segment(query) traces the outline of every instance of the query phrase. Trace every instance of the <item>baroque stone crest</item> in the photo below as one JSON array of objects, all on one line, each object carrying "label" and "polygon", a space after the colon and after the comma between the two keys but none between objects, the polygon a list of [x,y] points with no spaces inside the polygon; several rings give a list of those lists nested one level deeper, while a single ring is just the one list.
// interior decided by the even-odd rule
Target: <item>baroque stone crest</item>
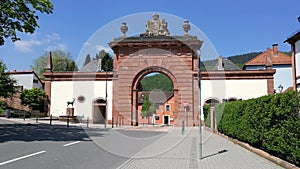
[{"label": "baroque stone crest", "polygon": [[153,15],[153,19],[152,20],[148,20],[146,24],[146,29],[145,33],[141,34],[141,36],[166,36],[170,35],[168,28],[167,29],[168,24],[164,19],[160,20],[159,18],[159,14],[158,13],[154,13]]}]

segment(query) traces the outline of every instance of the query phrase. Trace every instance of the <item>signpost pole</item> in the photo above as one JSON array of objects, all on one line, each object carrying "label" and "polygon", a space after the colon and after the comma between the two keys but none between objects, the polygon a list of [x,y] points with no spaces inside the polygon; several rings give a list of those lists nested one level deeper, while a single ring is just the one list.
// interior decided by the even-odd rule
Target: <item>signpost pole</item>
[{"label": "signpost pole", "polygon": [[185,101],[183,103],[185,114],[185,125],[187,128],[188,125],[187,112],[188,103],[189,102]]}]

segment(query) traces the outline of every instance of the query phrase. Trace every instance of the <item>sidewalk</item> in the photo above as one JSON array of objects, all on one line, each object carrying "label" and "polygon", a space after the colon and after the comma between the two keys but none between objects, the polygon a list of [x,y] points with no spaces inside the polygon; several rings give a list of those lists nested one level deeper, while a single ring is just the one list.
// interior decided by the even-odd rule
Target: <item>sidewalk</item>
[{"label": "sidewalk", "polygon": [[[25,120],[22,118],[10,118],[0,117],[0,119],[17,123],[28,124],[49,124],[50,126],[50,117],[40,118],[39,117],[38,121],[37,123],[35,118],[26,118]],[[75,126],[79,127],[86,128],[87,126],[88,125],[89,128],[112,128],[112,125],[106,125],[106,126],[103,124],[90,124],[92,123],[87,124],[85,121],[85,123],[77,123],[69,122],[69,126]],[[52,121],[52,125],[58,125],[67,127],[67,122],[65,121],[60,121],[57,119],[53,119]],[[126,128],[130,126],[128,126],[123,126],[123,128]]]},{"label": "sidewalk", "polygon": [[[127,169],[138,168],[151,169],[155,168],[174,169],[180,169],[187,168],[194,169],[198,168],[209,169],[250,169],[257,168],[272,169],[281,168],[281,167],[227,140],[210,132],[202,130],[203,132],[203,155],[201,161],[199,158],[199,128],[194,127],[187,131],[185,135],[181,135],[180,128],[175,128],[164,137],[163,137],[140,152],[119,167],[119,169]],[[181,138],[181,140],[177,144],[173,144]]]},{"label": "sidewalk", "polygon": [[[85,128],[94,128],[103,129],[122,130],[131,130],[146,131],[150,131],[148,130],[154,131],[167,132],[172,129],[172,126],[166,126],[156,125],[154,126],[150,125],[130,126],[117,126],[114,124],[113,128],[111,124],[104,125],[106,124],[95,124],[83,122],[77,123],[69,122],[69,126],[73,126]],[[49,124],[50,126],[50,117],[40,118],[39,117],[38,121],[37,123],[35,118],[26,118],[25,120],[22,118],[10,118],[0,117],[0,119],[13,122],[15,123],[28,124]],[[65,121],[60,121],[57,119],[53,119],[52,121],[52,125],[58,125],[62,127],[64,126],[67,127],[67,122]]]}]

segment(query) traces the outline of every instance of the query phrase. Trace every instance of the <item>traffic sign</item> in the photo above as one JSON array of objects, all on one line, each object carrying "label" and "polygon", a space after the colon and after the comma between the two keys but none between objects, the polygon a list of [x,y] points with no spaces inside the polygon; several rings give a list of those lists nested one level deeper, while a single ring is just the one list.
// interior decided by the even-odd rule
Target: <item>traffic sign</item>
[{"label": "traffic sign", "polygon": [[188,102],[187,101],[183,101],[183,106],[186,107],[188,106]]}]

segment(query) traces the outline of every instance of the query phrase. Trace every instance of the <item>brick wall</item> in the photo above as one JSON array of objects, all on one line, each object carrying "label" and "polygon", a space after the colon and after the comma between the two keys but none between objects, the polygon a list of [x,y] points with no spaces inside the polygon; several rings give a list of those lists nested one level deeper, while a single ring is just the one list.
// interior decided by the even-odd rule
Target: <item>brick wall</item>
[{"label": "brick wall", "polygon": [[20,96],[23,89],[23,86],[17,86],[16,89],[17,90],[15,94],[14,93],[12,97],[6,98],[0,97],[1,102],[2,101],[6,101],[6,102],[9,108],[10,107],[16,109],[30,111],[30,108],[27,106],[22,105],[21,103]]}]

